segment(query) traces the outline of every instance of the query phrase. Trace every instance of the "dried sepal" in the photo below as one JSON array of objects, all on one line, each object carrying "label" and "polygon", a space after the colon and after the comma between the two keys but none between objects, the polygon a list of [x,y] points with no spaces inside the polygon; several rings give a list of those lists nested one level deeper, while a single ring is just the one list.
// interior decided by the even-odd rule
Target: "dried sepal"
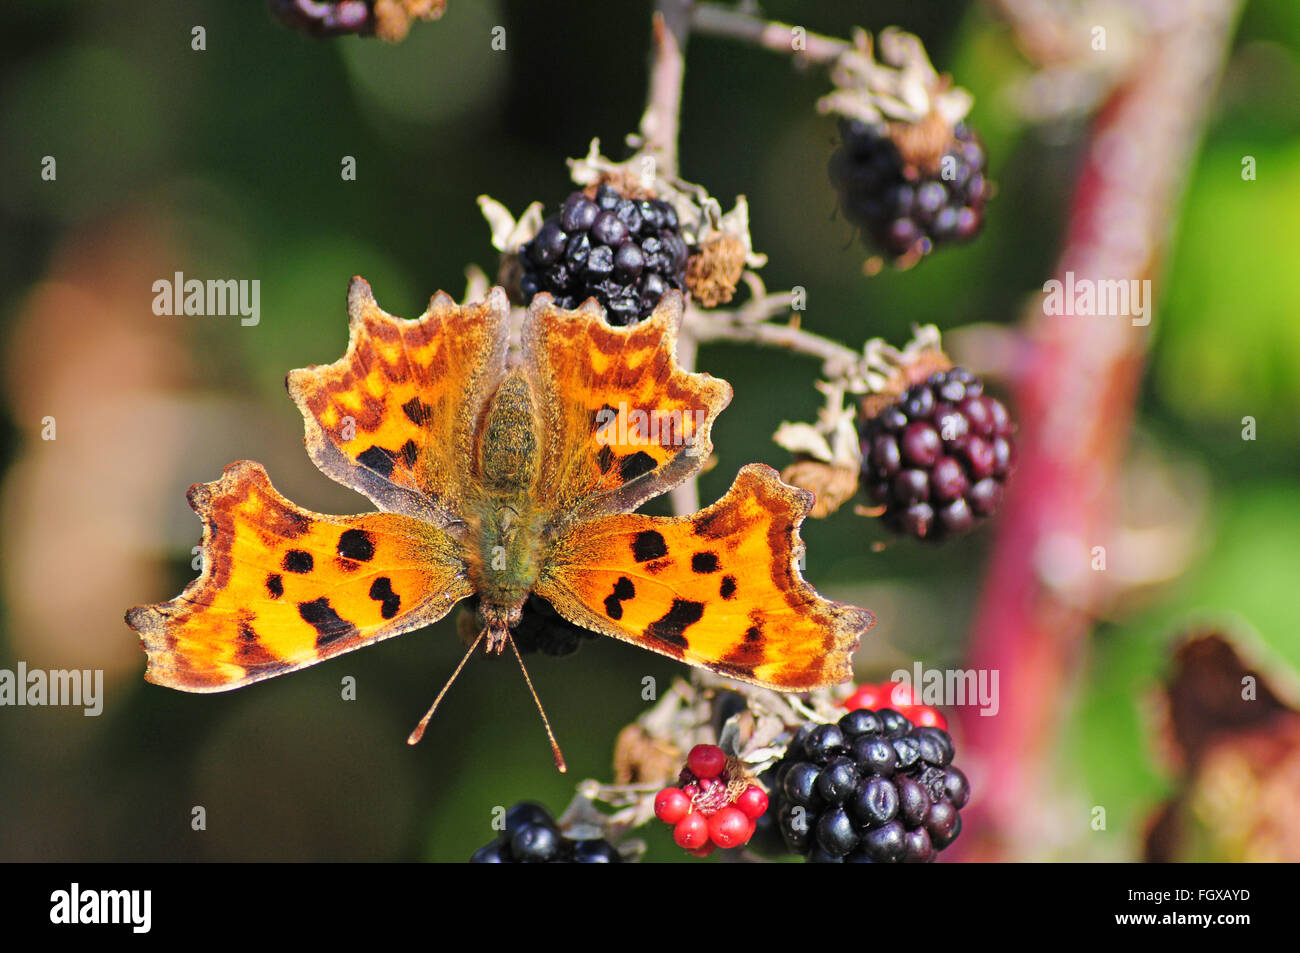
[{"label": "dried sepal", "polygon": [[973,97],[967,90],[952,85],[951,77],[937,73],[918,37],[893,27],[881,31],[877,45],[866,31],[855,30],[852,47],[838,58],[831,74],[835,89],[818,101],[818,110],[856,120],[879,128],[897,143],[904,159],[921,167],[932,167],[941,158],[954,126],[968,115],[974,103]]},{"label": "dried sepal", "polygon": [[869,340],[864,347],[864,372],[854,392],[866,394],[860,409],[864,416],[872,416],[876,411],[899,397],[912,385],[924,381],[933,373],[950,369],[953,365],[951,360],[942,350],[940,333],[936,325],[914,326],[912,338],[901,351],[879,338]]},{"label": "dried sepal", "polygon": [[653,736],[640,723],[633,723],[624,727],[616,739],[613,761],[613,776],[615,785],[651,784],[655,785],[667,783],[677,774],[684,755],[683,751],[666,738]]},{"label": "dried sepal", "polygon": [[375,35],[386,42],[401,42],[407,35],[413,23],[417,21],[431,21],[440,18],[445,12],[446,0],[374,0],[373,10]]},{"label": "dried sepal", "polygon": [[834,512],[856,493],[861,465],[860,447],[855,426],[856,410],[845,403],[846,388],[842,382],[818,382],[817,386],[826,399],[815,424],[783,422],[774,435],[774,441],[795,456],[795,460],[782,472],[785,481],[814,493],[815,501],[810,516],[821,519]]},{"label": "dried sepal", "polygon": [[517,254],[520,248],[534,237],[543,223],[543,205],[539,202],[532,202],[516,219],[503,204],[487,195],[480,195],[477,200],[479,207],[491,230],[491,241],[494,248],[504,254]]},{"label": "dried sepal", "polygon": [[480,195],[477,200],[479,207],[491,230],[491,239],[493,247],[500,252],[496,283],[505,289],[514,303],[523,304],[519,289],[519,282],[524,270],[520,257],[522,247],[536,235],[543,223],[542,204],[538,202],[530,203],[517,220],[503,204],[487,195]]}]

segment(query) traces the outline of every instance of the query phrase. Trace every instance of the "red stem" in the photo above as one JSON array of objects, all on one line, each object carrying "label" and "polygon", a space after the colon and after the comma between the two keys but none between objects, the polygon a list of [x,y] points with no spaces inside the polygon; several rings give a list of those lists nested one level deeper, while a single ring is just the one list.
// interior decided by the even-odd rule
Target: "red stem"
[{"label": "red stem", "polygon": [[[999,672],[1000,711],[990,718],[967,706],[959,713],[977,795],[969,810],[962,855],[979,859],[1023,859],[1032,855],[1035,827],[1025,805],[1046,803],[1049,744],[1059,727],[1107,574],[1093,569],[1093,547],[1107,547],[1112,536],[1116,485],[1128,438],[1148,340],[1147,329],[1124,317],[1046,316],[1040,299],[1026,316],[1027,358],[1015,377],[1019,462],[1009,492],[972,631],[971,665]],[[1151,279],[1158,276],[1163,248],[1230,36],[1238,0],[1188,0],[1179,10],[1181,20],[1152,36],[1126,81],[1114,90],[1094,123],[1085,162],[1075,188],[1065,245],[1056,274],[1057,280]]]}]

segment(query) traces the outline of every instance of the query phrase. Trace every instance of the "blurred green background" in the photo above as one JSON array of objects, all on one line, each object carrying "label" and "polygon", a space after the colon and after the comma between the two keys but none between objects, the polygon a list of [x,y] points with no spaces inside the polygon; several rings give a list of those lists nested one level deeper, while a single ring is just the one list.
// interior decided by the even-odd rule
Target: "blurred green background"
[{"label": "blurred green background", "polygon": [[[0,708],[0,859],[463,859],[493,836],[490,810],[528,797],[561,809],[582,777],[608,778],[615,734],[642,710],[641,678],[667,686],[678,666],[609,639],[592,640],[568,659],[535,658],[530,670],[570,763],[568,778],[556,774],[530,698],[510,660],[474,660],[417,748],[403,741],[461,654],[451,622],[273,681],[221,696],[186,695],[146,684],[136,638],[121,620],[127,606],[170,598],[187,582],[200,529],[183,492],[238,458],[261,460],[284,495],[320,512],[363,512],[369,503],[318,474],[302,449],[300,417],[282,388],[287,369],[335,360],[347,344],[344,291],[352,274],[366,276],[385,310],[412,318],[440,288],[460,298],[470,262],[495,272],[495,255],[474,198],[487,192],[517,212],[534,199],[553,207],[570,189],[564,158],[584,154],[593,135],[617,158],[644,105],[650,3],[452,0],[442,21],[417,25],[400,47],[354,38],[317,42],[273,23],[261,2],[45,2],[7,9],[0,102],[4,397],[0,667],[104,668],[107,696],[102,717],[56,708]],[[1144,707],[1165,666],[1167,643],[1191,617],[1229,618],[1300,669],[1300,231],[1300,7],[1290,0],[1249,1],[1177,222],[1138,417],[1139,480],[1170,479],[1189,539],[1184,573],[1124,604],[1097,630],[1077,696],[1063,700],[1060,783],[1079,803],[1108,805],[1109,831],[1062,834],[1059,857],[1133,859],[1147,815],[1170,788]],[[863,250],[840,218],[825,173],[835,127],[812,108],[828,79],[767,53],[700,36],[690,41],[683,113],[682,172],[723,200],[746,194],[768,288],[808,288],[807,328],[856,346],[874,335],[902,343],[913,324],[1012,323],[1054,267],[1080,149],[1080,125],[1028,126],[1011,108],[1007,85],[1029,73],[1006,28],[976,2],[768,2],[767,14],[834,35],[897,24],[922,36],[936,64],[977,95],[972,121],[986,141],[999,191],[976,243],[934,255],[911,272],[862,277]],[[847,510],[806,528],[808,578],[828,595],[868,606],[881,618],[858,658],[862,678],[880,678],[899,665],[958,666],[991,531],[939,548],[901,543],[873,552],[881,530]],[[816,363],[773,352],[710,345],[698,366],[733,383],[735,399],[714,430],[719,465],[702,480],[702,498],[714,500],[747,461],[787,462],[769,438],[780,422],[814,417]],[[152,282],[175,273],[261,280],[261,323],[152,315]],[[651,826],[649,860],[685,860],[661,825]],[[1244,155],[1257,157],[1258,181],[1241,181]],[[340,679],[357,678],[357,701],[340,700]],[[356,157],[357,181],[340,180],[342,157]],[[490,48],[493,26],[506,26],[507,50]],[[206,808],[207,830],[190,829],[193,806]],[[42,157],[56,157],[57,180],[41,179]],[[1244,416],[1257,419],[1258,439],[1240,439]],[[206,51],[191,50],[193,26],[206,28]],[[57,440],[41,440],[44,417],[56,418]]]}]

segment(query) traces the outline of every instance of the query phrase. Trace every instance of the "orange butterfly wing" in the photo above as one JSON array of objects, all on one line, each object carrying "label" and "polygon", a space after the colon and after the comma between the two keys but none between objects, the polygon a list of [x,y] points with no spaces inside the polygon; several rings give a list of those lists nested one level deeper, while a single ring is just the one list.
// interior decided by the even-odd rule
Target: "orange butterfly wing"
[{"label": "orange butterfly wing", "polygon": [[523,365],[540,415],[539,432],[546,437],[533,497],[550,516],[551,529],[609,513],[628,512],[700,471],[712,450],[710,432],[715,417],[731,401],[731,385],[704,373],[686,373],[675,363],[676,339],[683,309],[680,294],[668,293],[650,317],[630,327],[610,327],[594,300],[571,312],[553,306],[547,294],[534,299],[523,328]]},{"label": "orange butterfly wing", "polygon": [[298,507],[276,492],[260,464],[244,461],[230,465],[218,481],[192,486],[187,498],[204,523],[201,575],[172,601],[130,609],[126,622],[139,633],[148,656],[147,681],[187,691],[204,692],[227,690],[297,669],[437,621],[472,591],[455,542],[447,533],[418,519],[385,512],[352,517],[318,515]]},{"label": "orange butterfly wing", "polygon": [[290,371],[287,388],[304,416],[306,445],[313,462],[331,478],[366,495],[382,510],[404,513],[446,527],[458,521],[457,506],[475,489],[468,485],[466,461],[473,459],[474,436],[482,410],[505,374],[509,306],[502,289],[494,289],[482,303],[458,306],[444,293],[434,296],[425,315],[411,321],[389,315],[377,306],[368,284],[357,276],[348,289],[350,337],[347,353],[333,364]]},{"label": "orange butterfly wing", "polygon": [[583,524],[556,544],[536,591],[570,622],[723,675],[778,690],[803,690],[843,682],[852,676],[852,656],[861,634],[876,621],[866,610],[824,599],[801,577],[796,562],[802,551],[797,529],[811,506],[811,494],[780,482],[775,470],[758,463],[743,467],[729,491],[718,502],[689,517],[665,518],[634,514],[606,516]]}]

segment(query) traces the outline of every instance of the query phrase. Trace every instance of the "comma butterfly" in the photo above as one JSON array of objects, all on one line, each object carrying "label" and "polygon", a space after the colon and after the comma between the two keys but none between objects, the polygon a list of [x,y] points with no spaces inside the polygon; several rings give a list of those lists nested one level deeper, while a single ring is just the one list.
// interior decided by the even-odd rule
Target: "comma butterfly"
[{"label": "comma butterfly", "polygon": [[368,497],[381,512],[332,517],[304,510],[278,494],[259,463],[234,462],[216,482],[192,485],[187,498],[204,523],[201,576],[170,602],[133,608],[125,616],[148,652],[147,681],[190,692],[223,691],[275,676],[435,622],[466,597],[478,596],[482,640],[490,653],[502,652],[531,592],[546,600],[570,623],[739,680],[787,692],[846,681],[860,635],[875,622],[868,611],[824,599],[800,576],[798,527],[812,505],[811,494],[783,483],[773,469],[757,463],[745,466],[721,500],[688,517],[653,517],[631,511],[699,472],[711,452],[710,425],[732,396],[727,382],[679,368],[674,355],[682,301],[672,292],[642,324],[614,328],[594,301],[567,312],[541,294],[527,311],[517,355],[509,347],[509,303],[496,288],[481,303],[459,306],[440,292],[420,319],[403,320],[380,310],[366,281],[354,277],[349,288],[350,340],[346,355],[334,364],[291,371],[287,388],[305,418],[307,452],[323,473]]}]

